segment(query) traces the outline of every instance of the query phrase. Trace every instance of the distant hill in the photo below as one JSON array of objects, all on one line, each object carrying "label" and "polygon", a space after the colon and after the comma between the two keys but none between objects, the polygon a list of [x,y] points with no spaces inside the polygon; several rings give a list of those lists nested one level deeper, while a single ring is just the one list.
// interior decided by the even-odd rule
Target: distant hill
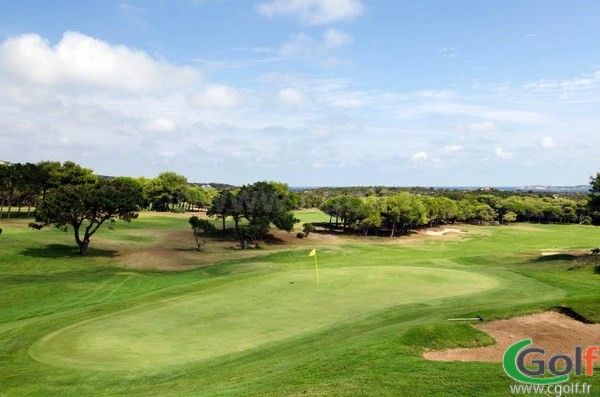
[{"label": "distant hill", "polygon": [[229,189],[235,187],[235,185],[233,185],[222,183],[217,183],[213,182],[207,183],[200,183],[192,182],[194,183],[190,183],[190,185],[197,186],[205,188],[213,188],[218,190],[225,189]]},{"label": "distant hill", "polygon": [[[487,187],[479,186],[434,186],[426,187],[411,186],[388,186],[388,188],[397,189],[414,189],[443,190],[466,191],[489,191],[493,190],[508,191],[530,192],[565,193],[585,193],[589,192],[590,186],[586,185],[560,186],[540,185],[532,185],[519,187],[511,186],[494,187],[492,186]],[[368,188],[369,186],[328,187],[328,186],[291,186],[289,190],[296,191],[301,191],[321,189],[341,189],[364,188]]]},{"label": "distant hill", "polygon": [[531,191],[538,192],[536,191],[553,192],[589,192],[590,185],[585,185],[563,186],[557,186],[535,185],[531,185],[533,186],[528,186],[515,188],[515,190],[524,191]]},{"label": "distant hill", "polygon": [[[236,187],[235,185],[232,185],[224,183],[211,182],[207,183],[202,182],[190,182],[189,184],[193,186],[196,186],[204,188],[213,188],[219,190],[224,189],[228,189]],[[112,179],[116,176],[101,175],[99,175],[99,178],[106,179]],[[2,163],[0,160],[0,164]]]}]

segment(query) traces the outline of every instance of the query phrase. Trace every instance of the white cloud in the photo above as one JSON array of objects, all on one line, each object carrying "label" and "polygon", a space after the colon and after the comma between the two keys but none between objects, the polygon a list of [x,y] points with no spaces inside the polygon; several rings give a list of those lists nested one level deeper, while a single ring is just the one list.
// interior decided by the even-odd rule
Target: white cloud
[{"label": "white cloud", "polygon": [[160,117],[162,118],[153,119],[145,122],[143,125],[144,130],[155,133],[171,133],[177,131],[177,124],[172,120],[168,118]]},{"label": "white cloud", "polygon": [[288,57],[301,56],[307,58],[312,57],[316,49],[320,45],[317,41],[310,36],[303,33],[299,33],[294,35],[287,41],[281,46],[280,53],[283,56]]},{"label": "white cloud", "polygon": [[176,154],[173,150],[167,149],[163,149],[165,150],[160,151],[159,156],[163,158],[168,159],[172,158],[176,156]]},{"label": "white cloud", "polygon": [[444,58],[451,58],[456,57],[458,53],[457,52],[456,48],[451,48],[445,47],[437,50],[438,53]]},{"label": "white cloud", "polygon": [[420,151],[415,153],[410,158],[414,161],[423,161],[428,159],[428,155],[427,153],[423,151]]},{"label": "white cloud", "polygon": [[453,93],[448,91],[430,90],[424,90],[415,93],[407,97],[411,98],[415,96],[419,98],[424,98],[434,100],[447,100],[451,99],[456,95]]},{"label": "white cloud", "polygon": [[[79,66],[74,76],[56,70],[53,61],[58,45],[45,45],[50,54],[50,71],[40,70],[41,78],[28,70],[15,71],[7,56],[6,40],[0,47],[0,158],[10,161],[73,160],[104,174],[153,176],[166,167],[185,174],[192,180],[201,181],[205,178],[232,183],[248,183],[259,177],[307,184],[372,183],[445,183],[449,175],[457,175],[451,183],[493,183],[504,178],[529,178],[538,183],[542,177],[586,180],[590,165],[596,158],[593,148],[597,147],[600,122],[597,110],[598,98],[595,91],[572,91],[568,107],[561,97],[524,90],[521,86],[496,91],[480,86],[467,88],[455,87],[453,91],[419,90],[407,92],[370,88],[359,76],[329,69],[325,74],[315,68],[291,67],[300,63],[297,59],[283,59],[290,67],[247,68],[246,74],[214,73],[224,79],[228,76],[247,85],[241,86],[226,80],[221,85],[201,80],[197,71],[189,84],[167,84],[173,76],[162,69],[165,64],[176,73],[189,70],[152,57],[142,56],[158,71],[148,88],[119,79],[105,84],[106,75],[91,68],[81,78]],[[317,33],[304,36],[310,56],[319,61],[334,52],[342,52],[351,41],[343,32],[318,28]],[[115,53],[122,65],[119,49],[132,56],[140,53],[122,46],[104,43],[109,54]],[[564,148],[558,161],[540,148],[544,145]],[[512,158],[520,161],[496,174],[498,163]],[[402,171],[407,179],[399,182],[397,177]],[[226,68],[230,61],[222,60],[220,67]],[[582,98],[590,102],[579,105]],[[541,150],[532,150],[532,143]]]},{"label": "white cloud", "polygon": [[491,132],[497,130],[497,126],[494,122],[488,121],[483,121],[481,122],[477,122],[467,125],[467,129],[470,131],[475,132]]},{"label": "white cloud", "polygon": [[238,90],[230,86],[218,84],[212,84],[207,86],[201,91],[190,96],[190,101],[193,106],[203,108],[220,108],[225,109],[230,108],[234,108],[240,105],[242,101],[242,96]]},{"label": "white cloud", "polygon": [[506,109],[477,105],[473,105],[455,102],[439,102],[441,103],[423,104],[404,107],[398,111],[398,117],[404,119],[417,119],[429,116],[441,115],[446,116],[464,116],[477,119],[485,119],[504,122],[531,124],[539,124],[547,121],[547,116],[542,114],[530,111]]},{"label": "white cloud", "polygon": [[277,96],[277,101],[281,104],[287,106],[300,106],[304,104],[307,100],[304,92],[298,89],[294,88],[285,88],[279,90]]},{"label": "white cloud", "polygon": [[493,132],[498,130],[497,124],[491,121],[479,121],[481,122],[464,123],[460,123],[454,126],[454,130],[461,132],[469,132],[484,133]]},{"label": "white cloud", "polygon": [[334,108],[349,109],[355,109],[365,107],[367,104],[366,98],[360,92],[344,91],[338,92],[328,92],[322,93],[319,99],[320,102]]},{"label": "white cloud", "polygon": [[600,85],[600,71],[596,71],[596,72],[571,79],[563,80],[555,80],[541,79],[537,81],[525,84],[523,88],[527,90],[540,91],[544,92],[557,90],[568,91],[574,91],[591,89]]},{"label": "white cloud", "polygon": [[[34,106],[37,104],[45,103],[49,100],[50,92],[49,88],[32,86],[25,84],[13,82],[4,82],[0,80],[0,99],[4,99],[14,104],[18,104],[24,106]],[[8,75],[0,73],[1,76],[8,78]]]},{"label": "white cloud", "polygon": [[352,43],[352,36],[344,31],[337,29],[329,29],[323,33],[322,39],[318,40],[304,33],[293,34],[281,47],[279,51],[280,55],[284,57],[300,57],[308,59],[315,58],[326,58],[331,51]]},{"label": "white cloud", "polygon": [[66,32],[58,43],[52,47],[47,40],[35,34],[26,34],[7,39],[0,44],[0,72],[22,81],[39,85],[52,87],[59,86],[71,86],[79,89],[83,86],[134,91],[151,91],[184,86],[200,79],[200,73],[193,68],[175,66],[164,61],[151,58],[144,52],[130,49],[121,45],[113,46],[103,41],[75,32]]},{"label": "white cloud", "polygon": [[313,119],[306,122],[304,126],[310,135],[322,138],[323,137],[337,136],[344,137],[347,139],[353,135],[358,133],[365,128],[356,121],[344,116],[328,116]]},{"label": "white cloud", "polygon": [[346,45],[352,43],[353,39],[351,35],[341,30],[332,28],[326,31],[323,36],[323,41],[325,46],[329,48],[338,47]]},{"label": "white cloud", "polygon": [[557,143],[553,137],[544,136],[540,141],[540,144],[543,148],[547,149],[551,149],[557,147]]},{"label": "white cloud", "polygon": [[263,15],[268,17],[281,16],[294,16],[299,18],[304,22],[310,24],[325,24],[337,21],[348,19],[362,15],[365,9],[361,0],[271,0],[257,4],[257,10]]},{"label": "white cloud", "polygon": [[513,157],[513,153],[505,151],[503,148],[499,147],[494,151],[497,158],[504,159],[510,159]]},{"label": "white cloud", "polygon": [[463,150],[464,148],[464,146],[460,145],[446,145],[448,146],[444,146],[441,150],[443,153],[454,154],[459,152]]}]

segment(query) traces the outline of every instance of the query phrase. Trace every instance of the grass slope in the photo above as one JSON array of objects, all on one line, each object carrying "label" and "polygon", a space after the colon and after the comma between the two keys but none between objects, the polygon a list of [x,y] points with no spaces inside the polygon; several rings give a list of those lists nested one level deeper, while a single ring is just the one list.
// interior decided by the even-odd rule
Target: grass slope
[{"label": "grass slope", "polygon": [[[4,221],[0,245],[0,395],[14,396],[35,395],[208,395],[327,395],[486,396],[509,395],[509,381],[497,363],[432,363],[419,358],[423,348],[486,345],[493,342],[487,336],[463,324],[448,324],[446,318],[481,314],[485,319],[501,318],[566,305],[599,322],[600,277],[588,270],[572,270],[569,256],[540,257],[540,250],[588,249],[599,244],[600,230],[589,226],[519,225],[508,227],[469,227],[469,233],[456,238],[306,240],[248,253],[215,247],[212,255],[223,260],[211,266],[194,267],[179,273],[122,269],[125,250],[171,250],[174,254],[165,260],[180,261],[185,252],[179,235],[189,229],[184,216],[145,216],[130,224],[118,224],[116,231],[103,231],[93,245],[92,257],[82,259],[73,254],[72,237],[56,230],[35,231],[27,229],[25,220]],[[306,244],[318,246],[321,284],[314,284],[314,269]],[[322,213],[300,213],[304,221],[323,220]],[[585,379],[600,391],[600,381]]]},{"label": "grass slope", "polygon": [[151,368],[167,365],[184,365],[191,361],[199,361],[256,347],[263,344],[309,333],[348,319],[393,306],[479,292],[494,288],[497,284],[493,279],[475,273],[457,270],[391,266],[363,266],[328,268],[322,270],[320,276],[323,281],[317,286],[312,269],[304,264],[305,270],[289,270],[249,277],[198,283],[196,291],[165,299],[157,300],[90,321],[75,324],[48,335],[33,345],[29,352],[34,358],[47,364],[104,370]]}]

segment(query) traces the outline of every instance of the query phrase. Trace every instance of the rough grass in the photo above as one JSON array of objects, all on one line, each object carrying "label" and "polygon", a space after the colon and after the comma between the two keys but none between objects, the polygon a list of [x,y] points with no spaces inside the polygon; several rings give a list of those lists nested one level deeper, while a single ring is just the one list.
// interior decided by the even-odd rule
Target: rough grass
[{"label": "rough grass", "polygon": [[[540,250],[585,250],[598,245],[600,229],[583,226],[525,225],[518,227],[465,227],[469,232],[452,241],[430,237],[387,239],[346,238],[340,242],[318,237],[282,244],[265,245],[265,249],[248,253],[215,244],[210,261],[187,265],[187,271],[175,272],[124,269],[122,258],[130,250],[170,252],[172,261],[185,263],[191,255],[204,255],[180,250],[194,247],[193,240],[162,239],[188,231],[186,216],[144,216],[130,224],[118,224],[114,231],[104,230],[92,244],[91,257],[78,258],[71,236],[56,230],[30,231],[23,220],[1,221],[0,245],[0,394],[11,396],[164,395],[181,396],[294,395],[507,396],[509,381],[498,363],[432,363],[415,354],[425,348],[467,346],[490,343],[486,336],[464,324],[449,324],[447,318],[481,316],[487,320],[543,311],[559,305],[569,307],[593,321],[600,321],[600,276],[582,268],[571,272],[572,260],[558,256],[540,257]],[[314,284],[314,262],[306,254],[316,245],[322,277],[320,287]],[[323,213],[303,212],[303,221],[323,220]],[[600,382],[590,377],[593,388],[600,389]]]},{"label": "rough grass", "polygon": [[439,323],[435,324],[424,324],[411,327],[403,336],[401,340],[405,345],[415,347],[418,354],[424,349],[431,349],[464,348],[472,348],[493,345],[495,340],[487,334],[473,327],[468,323]]}]

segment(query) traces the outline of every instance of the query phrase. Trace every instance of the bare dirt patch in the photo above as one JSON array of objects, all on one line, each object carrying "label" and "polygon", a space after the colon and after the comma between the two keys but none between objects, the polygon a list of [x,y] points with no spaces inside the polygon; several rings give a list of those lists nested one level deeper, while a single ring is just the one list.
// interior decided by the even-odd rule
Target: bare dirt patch
[{"label": "bare dirt patch", "polygon": [[[548,312],[533,315],[497,321],[476,325],[475,327],[491,335],[497,341],[496,345],[478,348],[464,348],[433,351],[429,351],[424,354],[424,358],[435,361],[461,361],[502,362],[504,352],[508,347],[517,342],[526,339],[532,339],[534,344],[544,348],[546,353],[544,357],[546,359],[555,354],[572,354],[576,346],[583,346],[596,345],[600,339],[600,324],[585,324],[565,315],[555,312]],[[536,359],[542,356],[537,354]]]},{"label": "bare dirt patch", "polygon": [[148,250],[144,251],[140,250],[136,251],[123,251],[114,264],[127,269],[144,270],[169,271],[185,271],[199,265],[198,261],[189,254],[185,253],[179,253],[167,250]]},{"label": "bare dirt patch", "polygon": [[[118,249],[119,254],[114,260],[112,264],[126,269],[141,270],[174,271],[184,271],[217,263],[226,260],[243,260],[253,258],[259,258],[279,251],[306,247],[311,249],[331,242],[318,233],[311,233],[307,238],[298,239],[294,233],[277,230],[271,230],[270,235],[266,240],[259,243],[261,249],[250,248],[242,250],[239,242],[230,236],[225,238],[215,237],[208,238],[208,242],[202,252],[198,252],[191,230],[160,230],[152,231],[153,241],[149,242],[132,242],[101,241],[106,245]],[[146,231],[136,231],[136,235],[140,235]]]}]

